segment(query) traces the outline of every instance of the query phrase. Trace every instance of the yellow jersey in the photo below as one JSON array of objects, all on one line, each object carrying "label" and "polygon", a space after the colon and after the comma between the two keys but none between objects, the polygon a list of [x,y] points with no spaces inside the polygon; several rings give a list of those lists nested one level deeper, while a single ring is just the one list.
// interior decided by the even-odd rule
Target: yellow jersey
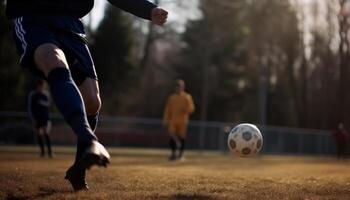
[{"label": "yellow jersey", "polygon": [[178,124],[187,124],[189,119],[189,115],[192,114],[195,110],[195,108],[191,95],[185,92],[181,92],[179,93],[175,93],[170,96],[167,100],[167,101],[164,112],[163,119],[163,123],[167,125]]}]

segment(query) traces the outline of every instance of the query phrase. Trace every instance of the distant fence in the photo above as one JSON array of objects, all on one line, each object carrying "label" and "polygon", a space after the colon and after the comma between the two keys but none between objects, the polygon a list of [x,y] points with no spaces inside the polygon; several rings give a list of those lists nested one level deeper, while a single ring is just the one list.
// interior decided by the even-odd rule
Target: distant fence
[{"label": "distant fence", "polygon": [[[102,116],[99,123],[96,134],[103,143],[110,146],[126,146],[139,147],[166,148],[168,145],[168,139],[165,128],[163,127],[160,119],[139,118],[117,117],[112,117]],[[322,155],[335,153],[335,144],[329,131],[268,126],[258,126],[262,132],[264,140],[263,153],[274,154],[299,154]],[[230,123],[190,121],[188,129],[188,134],[186,144],[187,148],[199,150],[215,150],[224,152],[228,152],[227,141],[228,132],[235,124]],[[25,112],[0,112],[0,144],[27,144],[35,142],[30,120]],[[65,145],[70,145],[75,144],[75,136],[59,115],[52,115],[53,124],[51,133],[52,139],[54,144]]]}]

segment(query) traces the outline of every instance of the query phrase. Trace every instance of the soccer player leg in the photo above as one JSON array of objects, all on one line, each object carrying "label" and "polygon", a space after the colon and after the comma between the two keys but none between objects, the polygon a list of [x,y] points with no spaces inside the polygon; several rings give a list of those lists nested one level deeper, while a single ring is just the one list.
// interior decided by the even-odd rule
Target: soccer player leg
[{"label": "soccer player leg", "polygon": [[46,43],[41,45],[35,50],[34,59],[37,66],[46,76],[54,102],[67,122],[71,127],[77,136],[78,140],[77,146],[81,149],[81,154],[75,158],[79,158],[75,162],[68,170],[65,178],[72,184],[74,191],[84,190],[88,189],[85,177],[86,168],[89,168],[93,165],[104,165],[109,158],[106,158],[104,150],[97,141],[97,138],[94,134],[89,125],[85,111],[85,106],[81,94],[72,77],[66,58],[65,54],[62,49],[55,45],[50,43]]},{"label": "soccer player leg", "polygon": [[185,142],[187,130],[187,124],[179,124],[178,129],[178,137],[180,141],[179,155],[179,159],[183,158],[183,154],[185,149]]},{"label": "soccer player leg", "polygon": [[41,44],[35,51],[34,58],[36,64],[41,71],[43,71],[47,78],[53,99],[61,113],[78,137],[78,146],[84,149],[84,156],[81,157],[83,164],[87,169],[94,165],[106,166],[109,161],[110,157],[103,146],[97,142],[97,138],[94,134],[89,125],[85,111],[85,106],[81,94],[72,78],[64,52],[54,44],[48,44]]},{"label": "soccer player leg", "polygon": [[79,89],[82,95],[86,108],[87,118],[90,126],[93,131],[95,131],[97,126],[98,118],[98,114],[100,110],[101,106],[100,92],[99,91],[98,81],[94,79],[88,77],[79,85]]},{"label": "soccer player leg", "polygon": [[[97,80],[88,77],[78,86],[83,98],[87,115],[87,119],[90,126],[93,132],[95,132],[98,120],[98,114],[101,106],[101,102],[99,92],[98,84]],[[76,160],[78,160],[84,150],[84,147],[79,144],[78,143],[77,148]]]},{"label": "soccer player leg", "polygon": [[171,150],[171,154],[169,158],[170,161],[172,161],[176,159],[176,155],[177,143],[178,143],[177,138],[175,134],[175,128],[177,128],[173,125],[175,124],[170,124],[168,125],[169,141],[169,145]]},{"label": "soccer player leg", "polygon": [[[85,40],[78,40],[66,38],[63,42],[65,48],[65,52],[67,52],[67,58],[70,68],[74,82],[78,85],[85,106],[85,110],[87,114],[87,118],[89,125],[94,133],[97,123],[97,119],[101,104],[97,79],[95,68],[88,48],[84,41]],[[99,142],[94,142],[94,144],[86,151],[91,153],[99,156],[95,157],[91,157],[91,162],[86,165],[90,166],[95,163],[97,165],[106,167],[109,162],[110,164],[110,156],[105,148]],[[77,158],[79,158],[84,147],[78,143],[77,150]]]},{"label": "soccer player leg", "polygon": [[47,79],[53,99],[61,113],[67,122],[72,128],[75,134],[77,135],[79,143],[82,143],[88,146],[92,143],[93,140],[97,140],[96,136],[93,133],[87,121],[84,104],[80,93],[71,76],[64,52],[60,48],[53,44],[48,43],[40,45],[35,51],[34,54],[34,59],[37,66],[45,75]]},{"label": "soccer player leg", "polygon": [[40,157],[44,157],[45,156],[45,152],[43,138],[44,132],[43,128],[39,127],[36,125],[38,127],[35,127],[37,132],[37,141],[40,148]]},{"label": "soccer player leg", "polygon": [[48,150],[48,155],[51,159],[53,157],[52,152],[51,144],[51,140],[49,134],[49,126],[50,122],[48,121],[47,120],[42,128],[43,132],[43,136]]},{"label": "soccer player leg", "polygon": [[77,85],[82,95],[84,102],[88,121],[91,128],[94,132],[97,126],[98,118],[98,114],[101,106],[101,102],[98,83],[97,76],[94,64],[88,47],[84,39],[79,37],[81,40],[76,40],[68,38],[63,41],[67,54],[67,60],[69,64],[71,71],[73,79]]}]

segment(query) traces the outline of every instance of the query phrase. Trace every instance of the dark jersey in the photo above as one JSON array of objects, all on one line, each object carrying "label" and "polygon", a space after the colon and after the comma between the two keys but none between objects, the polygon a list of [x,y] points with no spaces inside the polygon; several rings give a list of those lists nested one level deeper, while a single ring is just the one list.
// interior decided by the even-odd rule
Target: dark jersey
[{"label": "dark jersey", "polygon": [[[94,0],[8,0],[6,9],[7,17],[12,19],[25,16],[38,15],[49,15],[53,16],[56,15],[61,16],[59,15],[69,16],[73,17],[80,18],[84,16],[90,12],[94,4]],[[152,3],[146,0],[108,0],[111,4],[135,15],[146,19],[150,19],[151,14],[151,10],[156,6]]]},{"label": "dark jersey", "polygon": [[37,91],[33,91],[31,92],[30,92],[28,100],[28,111],[30,118],[39,121],[45,121],[49,120],[49,108],[50,104],[48,95],[45,93]]}]

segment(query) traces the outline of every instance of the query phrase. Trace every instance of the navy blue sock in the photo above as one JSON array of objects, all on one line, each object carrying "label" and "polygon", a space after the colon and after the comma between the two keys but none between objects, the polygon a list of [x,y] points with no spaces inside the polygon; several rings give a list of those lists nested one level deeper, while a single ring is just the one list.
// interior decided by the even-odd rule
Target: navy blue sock
[{"label": "navy blue sock", "polygon": [[177,146],[176,145],[176,141],[172,138],[170,138],[169,143],[169,144],[171,151],[171,156],[174,157],[175,157],[176,150]]},{"label": "navy blue sock", "polygon": [[52,154],[51,141],[49,136],[46,132],[44,135],[45,142],[47,146],[48,152],[48,154],[51,158],[52,156]]},{"label": "navy blue sock", "polygon": [[182,157],[183,155],[183,154],[185,147],[185,139],[180,138],[180,148],[179,157]]},{"label": "navy blue sock", "polygon": [[95,132],[97,126],[98,120],[98,112],[97,114],[90,116],[87,117],[89,124],[93,132]]},{"label": "navy blue sock", "polygon": [[41,151],[40,156],[42,156],[42,158],[45,154],[44,145],[42,136],[39,134],[37,134],[37,141],[40,148],[40,153]]},{"label": "navy blue sock", "polygon": [[84,104],[80,93],[71,76],[69,70],[65,68],[59,67],[51,71],[48,76],[48,82],[54,102],[66,121],[71,127],[77,136],[78,140],[78,146],[90,144],[92,140],[97,140],[97,138],[94,134],[90,127],[86,116]]}]

